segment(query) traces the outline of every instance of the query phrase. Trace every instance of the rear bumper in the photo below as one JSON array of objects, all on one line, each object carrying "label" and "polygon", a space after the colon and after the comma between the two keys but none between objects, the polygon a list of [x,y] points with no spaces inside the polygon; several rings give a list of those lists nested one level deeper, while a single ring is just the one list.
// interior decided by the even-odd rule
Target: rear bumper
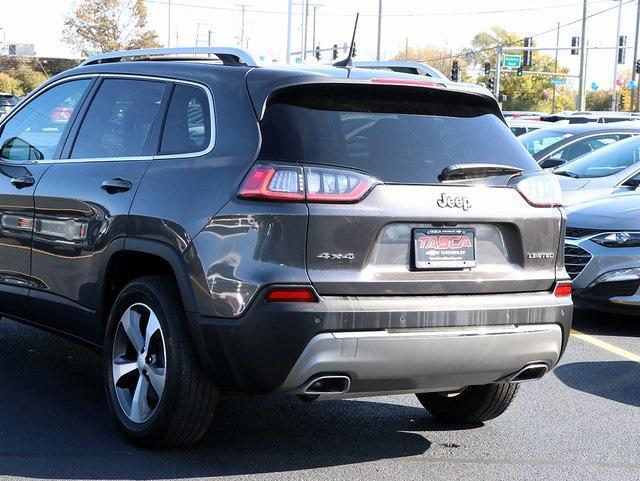
[{"label": "rear bumper", "polygon": [[561,327],[555,324],[543,325],[451,328],[419,330],[394,330],[326,333],[315,336],[308,344],[279,390],[285,392],[304,393],[307,386],[316,378],[332,374],[347,376],[350,380],[347,395],[401,392],[452,391],[468,385],[482,385],[509,378],[524,367],[535,363],[545,365],[549,370],[557,363],[561,354],[563,338]]},{"label": "rear bumper", "polygon": [[[384,392],[399,390],[425,390],[434,387],[459,387],[461,382],[481,384],[492,382],[521,368],[529,362],[543,362],[551,367],[558,361],[569,336],[572,314],[571,298],[558,298],[546,291],[535,293],[453,296],[324,297],[317,303],[269,303],[264,300],[265,292],[260,292],[241,318],[225,319],[189,314],[197,346],[202,358],[218,385],[224,389],[256,393],[294,391],[311,376],[321,372],[353,372],[353,390]],[[368,372],[384,371],[383,367],[389,371],[377,379]],[[356,356],[341,356],[352,351],[356,343]],[[369,381],[359,386],[359,378]]]}]

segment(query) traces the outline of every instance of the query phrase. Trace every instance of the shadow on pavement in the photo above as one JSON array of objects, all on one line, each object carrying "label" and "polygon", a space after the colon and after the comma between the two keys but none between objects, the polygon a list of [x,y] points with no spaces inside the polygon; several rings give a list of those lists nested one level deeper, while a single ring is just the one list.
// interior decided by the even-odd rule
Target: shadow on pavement
[{"label": "shadow on pavement", "polygon": [[629,316],[585,310],[580,309],[574,312],[573,327],[581,332],[592,335],[604,335],[634,337],[640,337],[640,326],[637,319]]},{"label": "shadow on pavement", "polygon": [[290,396],[261,397],[225,396],[221,401],[214,426],[197,446],[166,451],[146,451],[131,446],[118,432],[107,411],[103,392],[99,357],[88,350],[34,329],[3,320],[0,327],[0,475],[54,479],[159,479],[263,473],[333,466],[418,455],[428,450],[431,444],[421,432],[448,429],[431,419],[423,408],[366,400],[344,400],[305,404]]},{"label": "shadow on pavement", "polygon": [[554,369],[553,373],[566,385],[571,388],[607,399],[640,408],[640,364],[629,361],[595,361],[593,362],[578,362],[560,365]]}]

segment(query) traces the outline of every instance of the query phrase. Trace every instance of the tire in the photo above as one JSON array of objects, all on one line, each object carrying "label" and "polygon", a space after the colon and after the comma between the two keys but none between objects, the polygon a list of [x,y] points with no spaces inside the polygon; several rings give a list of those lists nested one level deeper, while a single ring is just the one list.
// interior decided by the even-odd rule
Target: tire
[{"label": "tire", "polygon": [[506,411],[519,389],[519,383],[503,383],[478,386],[469,386],[459,394],[450,397],[439,393],[420,393],[416,395],[421,404],[428,410],[431,415],[438,419],[457,424],[478,424],[496,418]]},{"label": "tire", "polygon": [[157,276],[134,279],[120,293],[113,304],[106,328],[103,362],[105,384],[109,408],[121,431],[135,443],[145,447],[165,447],[190,444],[199,440],[210,426],[218,398],[219,392],[201,365],[194,349],[184,312],[176,287],[169,278]]}]

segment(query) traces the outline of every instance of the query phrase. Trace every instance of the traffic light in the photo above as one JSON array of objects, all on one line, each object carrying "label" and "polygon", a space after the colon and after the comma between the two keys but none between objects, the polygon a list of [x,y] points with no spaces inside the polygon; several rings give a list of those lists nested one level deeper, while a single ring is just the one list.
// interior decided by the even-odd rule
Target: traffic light
[{"label": "traffic light", "polygon": [[337,60],[338,58],[338,45],[334,43],[332,51],[332,56],[333,60]]},{"label": "traffic light", "polygon": [[318,61],[321,59],[321,51],[320,46],[317,46],[315,50],[315,56]]},{"label": "traffic light", "polygon": [[498,102],[502,103],[507,102],[508,98],[506,94],[504,92],[500,92],[498,95]]},{"label": "traffic light", "polygon": [[494,91],[495,85],[495,81],[494,77],[490,77],[488,80],[487,87],[489,90]]},{"label": "traffic light", "polygon": [[[530,50],[525,50],[524,52],[523,65],[529,67],[532,65],[532,53],[534,53]],[[532,37],[525,37],[524,40],[524,47],[527,48],[531,48],[533,45],[533,41]]]},{"label": "traffic light", "polygon": [[523,76],[523,68],[522,66],[518,68],[516,74],[517,72],[517,76]]},{"label": "traffic light", "polygon": [[[624,64],[626,59],[626,48],[620,48],[618,49],[617,58],[617,63],[620,64]],[[621,47],[626,47],[627,41],[627,36],[625,35],[620,35],[618,41],[618,46]]]},{"label": "traffic light", "polygon": [[458,60],[453,60],[452,65],[451,76],[451,80],[455,82],[458,82],[460,78],[460,69]]},{"label": "traffic light", "polygon": [[571,42],[571,47],[573,47],[571,50],[571,55],[579,55],[579,50],[581,38],[577,36],[573,36]]},{"label": "traffic light", "polygon": [[489,61],[485,61],[487,62],[484,62],[484,73],[485,75],[489,75],[491,71],[491,64]]},{"label": "traffic light", "polygon": [[624,95],[620,95],[619,100],[619,111],[624,111],[625,107],[625,99]]},{"label": "traffic light", "polygon": [[637,59],[635,65],[635,73],[640,74],[640,59]]}]

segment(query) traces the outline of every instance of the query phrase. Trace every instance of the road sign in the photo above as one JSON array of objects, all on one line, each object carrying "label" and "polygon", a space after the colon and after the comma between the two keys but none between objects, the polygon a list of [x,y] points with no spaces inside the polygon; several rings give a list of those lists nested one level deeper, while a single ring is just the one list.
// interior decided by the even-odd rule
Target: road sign
[{"label": "road sign", "polygon": [[564,78],[552,78],[551,81],[552,85],[562,85],[566,84],[566,79]]},{"label": "road sign", "polygon": [[522,63],[522,57],[519,55],[504,55],[503,60],[503,67],[506,68],[516,69],[521,67]]}]

